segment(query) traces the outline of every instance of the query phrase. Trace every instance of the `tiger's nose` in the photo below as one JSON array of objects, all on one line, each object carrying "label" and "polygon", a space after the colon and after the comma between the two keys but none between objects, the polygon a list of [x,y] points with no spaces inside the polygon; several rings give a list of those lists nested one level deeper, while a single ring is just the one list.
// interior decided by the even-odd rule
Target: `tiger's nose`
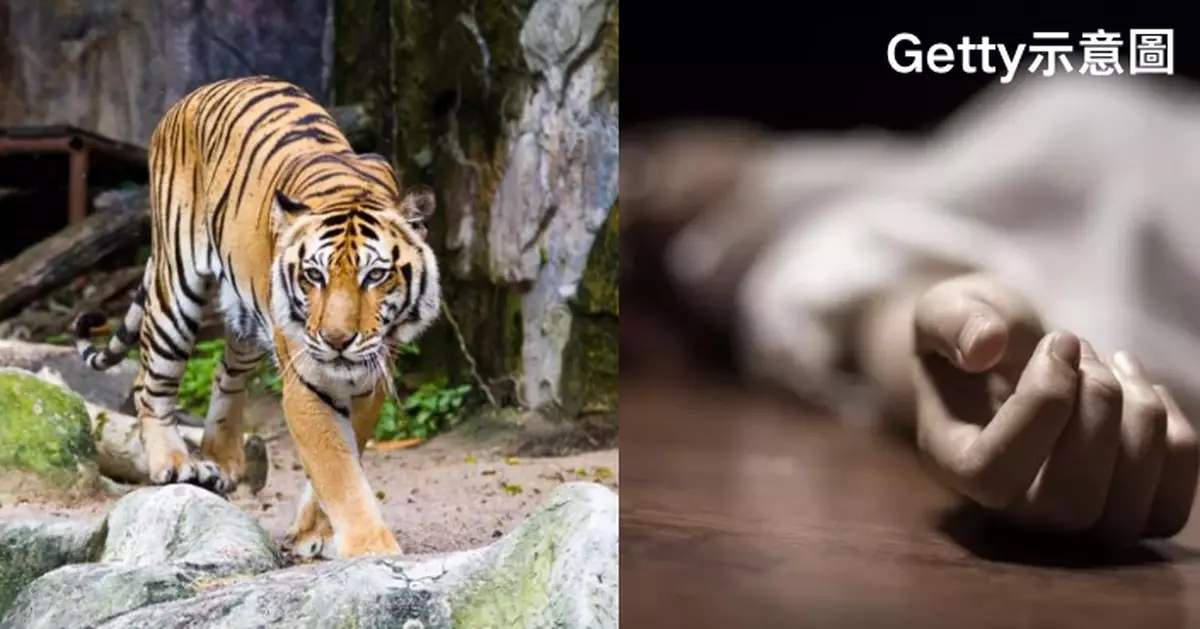
[{"label": "tiger's nose", "polygon": [[341,351],[351,344],[358,334],[345,331],[336,331],[321,331],[322,340],[335,350]]}]

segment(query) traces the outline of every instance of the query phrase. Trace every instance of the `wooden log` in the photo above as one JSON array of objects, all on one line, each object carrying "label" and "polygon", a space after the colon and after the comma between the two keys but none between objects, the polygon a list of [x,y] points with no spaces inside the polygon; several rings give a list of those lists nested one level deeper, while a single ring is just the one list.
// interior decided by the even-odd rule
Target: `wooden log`
[{"label": "wooden log", "polygon": [[97,196],[95,202],[96,211],[86,219],[64,229],[24,251],[15,258],[0,266],[0,320],[13,316],[31,302],[61,287],[112,253],[142,238],[147,232],[149,224],[148,197],[145,188],[109,191]]},{"label": "wooden log", "polygon": [[144,274],[144,266],[121,269],[105,277],[97,284],[93,293],[76,303],[67,312],[47,311],[28,308],[10,320],[30,330],[36,339],[69,332],[70,325],[78,313],[100,309],[104,304],[131,289],[140,282]]}]

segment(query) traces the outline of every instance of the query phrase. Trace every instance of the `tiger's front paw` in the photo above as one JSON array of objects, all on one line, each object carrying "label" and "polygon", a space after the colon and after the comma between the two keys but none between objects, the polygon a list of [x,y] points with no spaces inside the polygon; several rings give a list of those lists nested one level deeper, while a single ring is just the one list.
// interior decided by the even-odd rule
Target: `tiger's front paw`
[{"label": "tiger's front paw", "polygon": [[314,517],[298,526],[294,525],[285,540],[284,547],[287,552],[298,560],[330,559],[335,557],[334,531],[327,517],[322,512],[317,511]]},{"label": "tiger's front paw", "polygon": [[393,535],[386,527],[381,526],[349,531],[344,535],[335,536],[336,556],[344,558],[372,555],[393,556],[403,555],[403,551]]},{"label": "tiger's front paw", "polygon": [[197,485],[215,491],[217,482],[222,474],[217,464],[210,461],[193,460],[185,449],[171,449],[156,455],[152,452],[148,457],[148,469],[150,481],[155,484],[162,485],[177,483],[185,483]]},{"label": "tiger's front paw", "polygon": [[234,491],[241,481],[246,469],[246,461],[245,452],[240,442],[233,446],[226,445],[215,439],[210,439],[206,434],[201,446],[201,455],[205,463],[211,463],[218,467],[218,478],[214,479],[212,488],[219,493],[228,494]]}]

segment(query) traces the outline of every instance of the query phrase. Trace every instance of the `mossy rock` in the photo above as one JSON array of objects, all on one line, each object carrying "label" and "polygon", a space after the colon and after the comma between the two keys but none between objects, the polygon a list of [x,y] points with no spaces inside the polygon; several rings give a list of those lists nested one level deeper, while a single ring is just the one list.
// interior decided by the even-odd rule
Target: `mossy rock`
[{"label": "mossy rock", "polygon": [[99,476],[95,462],[96,452],[85,403],[81,397],[44,380],[25,370],[13,368],[0,368],[0,489],[0,501],[28,498],[68,499],[90,493],[98,488]]},{"label": "mossy rock", "polygon": [[619,208],[615,203],[605,224],[598,234],[589,255],[588,263],[575,295],[570,304],[573,317],[569,341],[565,349],[562,386],[564,411],[570,416],[586,415],[595,416],[615,428],[617,424],[619,389],[619,246]]}]

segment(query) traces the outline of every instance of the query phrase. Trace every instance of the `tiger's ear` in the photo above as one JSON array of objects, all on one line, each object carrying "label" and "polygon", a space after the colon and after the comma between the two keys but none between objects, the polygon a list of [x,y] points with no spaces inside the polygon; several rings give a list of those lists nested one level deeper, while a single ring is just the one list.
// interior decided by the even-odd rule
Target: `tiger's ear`
[{"label": "tiger's ear", "polygon": [[404,193],[399,205],[400,212],[408,223],[424,236],[428,219],[432,217],[436,210],[436,200],[434,190],[425,184],[418,184],[408,188]]},{"label": "tiger's ear", "polygon": [[285,225],[289,223],[291,219],[303,214],[309,210],[308,206],[285,195],[282,191],[277,189],[274,193],[273,206],[273,211],[278,225]]}]

